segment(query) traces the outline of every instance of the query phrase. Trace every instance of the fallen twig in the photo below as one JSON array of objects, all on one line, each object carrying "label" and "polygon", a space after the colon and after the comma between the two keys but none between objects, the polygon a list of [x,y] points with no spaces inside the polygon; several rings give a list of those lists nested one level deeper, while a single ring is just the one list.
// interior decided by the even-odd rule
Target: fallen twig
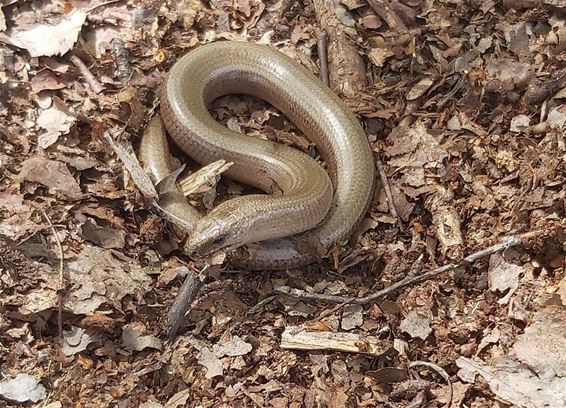
[{"label": "fallen twig", "polygon": [[329,86],[329,78],[328,61],[327,48],[328,36],[326,32],[317,28],[316,32],[317,42],[317,47],[319,59],[320,69],[320,78],[323,83],[327,86]]},{"label": "fallen twig", "polygon": [[121,128],[114,128],[109,131],[104,133],[103,137],[112,148],[130,174],[134,183],[146,199],[157,199],[158,194],[150,178],[144,171],[136,157],[128,152],[122,145],[113,139],[124,130]]},{"label": "fallen twig", "polygon": [[344,307],[352,303],[355,299],[356,298],[351,298],[350,300],[340,303],[331,309],[325,311],[320,314],[315,320],[317,321],[321,321],[327,317],[335,313],[340,310]]},{"label": "fallen twig", "polygon": [[98,80],[86,65],[80,58],[75,55],[70,55],[70,61],[77,67],[92,90],[93,92],[98,94],[104,90],[104,87]]},{"label": "fallen twig", "polygon": [[[368,83],[364,61],[358,51],[357,45],[347,34],[347,28],[338,16],[336,2],[332,0],[314,0],[313,4],[315,11],[317,21],[321,31],[327,35],[327,45],[325,48],[327,54],[328,76],[330,89],[347,100],[352,99],[359,98],[360,91],[365,89]],[[319,41],[319,58],[322,48]],[[321,61],[321,68],[325,65]]]},{"label": "fallen twig", "polygon": [[206,267],[199,276],[195,276],[190,273],[188,273],[186,278],[177,295],[173,303],[169,312],[165,328],[169,341],[173,341],[175,339],[178,330],[191,304],[196,297],[200,289],[204,285]]},{"label": "fallen twig", "polygon": [[59,251],[59,259],[60,257],[59,268],[60,278],[59,287],[57,291],[58,299],[58,335],[61,340],[63,337],[63,299],[65,291],[64,268],[64,255],[62,245],[60,240],[56,232],[55,228],[47,214],[41,207],[40,210],[48,223],[53,234]]},{"label": "fallen twig", "polygon": [[[103,134],[105,141],[110,145],[129,173],[134,183],[140,191],[149,205],[169,222],[184,231],[189,231],[193,228],[189,222],[166,210],[160,204],[157,190],[150,178],[144,171],[135,155],[131,154],[119,143],[113,139],[123,130],[116,128]],[[206,278],[206,269],[197,277],[189,274],[185,280],[170,310],[165,329],[170,340],[174,339],[181,323],[191,303],[196,297]],[[210,188],[210,180],[216,180],[222,172],[228,169],[232,164],[222,160],[212,163],[180,182],[185,196],[201,191],[203,187]],[[176,181],[176,174],[173,174],[172,183]]]},{"label": "fallen twig", "polygon": [[417,275],[413,273],[405,278],[377,292],[363,297],[357,298],[343,296],[309,293],[298,289],[294,289],[287,286],[277,286],[273,289],[279,293],[285,294],[302,300],[335,303],[342,303],[346,305],[351,303],[365,305],[387,296],[407,286],[421,282],[443,273],[448,272],[476,261],[497,252],[504,250],[522,243],[532,238],[540,236],[550,232],[546,230],[538,230],[522,234],[514,235],[503,238],[501,242],[466,256],[460,263],[450,263],[430,271]]},{"label": "fallen twig", "polygon": [[365,336],[353,333],[318,331],[308,330],[301,327],[294,327],[286,327],[281,336],[281,345],[281,349],[307,350],[335,350],[345,352],[363,353],[377,356],[381,355],[391,348],[391,342],[388,340],[384,340],[371,336]]},{"label": "fallen twig", "polygon": [[221,174],[230,168],[234,164],[231,162],[227,162],[224,160],[220,160],[213,162],[193,173],[185,178],[181,179],[178,183],[185,197],[191,196],[191,195],[205,192],[209,190],[217,184]]},{"label": "fallen twig", "polygon": [[332,303],[344,303],[344,305],[356,302],[359,299],[342,296],[322,294],[310,293],[300,289],[292,288],[288,286],[275,286],[273,291],[283,294],[302,300],[307,301],[323,302]]},{"label": "fallen twig", "polygon": [[398,224],[401,225],[401,221],[398,214],[396,210],[390,185],[382,164],[380,159],[376,159],[376,164],[380,178],[384,188],[388,202],[389,202],[390,212],[392,216],[396,219]]},{"label": "fallen twig", "polygon": [[116,18],[111,18],[103,16],[92,14],[88,14],[86,18],[89,23],[103,25],[111,25],[116,26],[119,24],[119,20]]}]

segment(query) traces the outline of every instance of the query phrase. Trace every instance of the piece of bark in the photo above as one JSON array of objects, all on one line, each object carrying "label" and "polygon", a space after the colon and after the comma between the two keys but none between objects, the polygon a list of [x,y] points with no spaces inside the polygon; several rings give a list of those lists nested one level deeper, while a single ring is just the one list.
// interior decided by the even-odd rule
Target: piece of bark
[{"label": "piece of bark", "polygon": [[379,356],[391,348],[391,342],[371,336],[364,336],[352,333],[314,331],[295,326],[285,328],[281,338],[281,349],[308,350],[335,350],[345,352],[361,353]]},{"label": "piece of bark", "polygon": [[329,81],[328,60],[327,51],[328,47],[327,45],[328,41],[328,37],[327,33],[319,29],[316,30],[317,42],[317,47],[319,58],[320,78],[323,83],[327,86],[329,86]]},{"label": "piece of bark", "polygon": [[230,168],[234,164],[231,162],[228,163],[224,160],[219,160],[205,166],[188,176],[178,181],[180,187],[186,197],[205,193],[211,189],[216,187],[216,185],[220,179],[221,174]]},{"label": "piece of bark", "polygon": [[174,341],[180,326],[186,314],[192,303],[198,294],[205,281],[206,277],[203,273],[201,276],[194,276],[193,274],[189,273],[186,278],[174,301],[174,302],[168,314],[167,321],[165,328],[169,341]]},{"label": "piece of bark", "polygon": [[365,67],[362,57],[358,53],[357,48],[353,40],[349,37],[345,31],[346,27],[341,22],[337,16],[335,10],[336,6],[334,0],[314,0],[314,4],[317,18],[320,28],[328,34],[328,45],[327,50],[329,70],[329,78],[330,88],[336,93],[347,99],[359,96],[360,90],[365,88],[368,83],[366,76]]},{"label": "piece of bark", "polygon": [[386,0],[368,0],[368,3],[378,16],[382,18],[392,31],[402,32],[408,30],[404,20],[410,24],[415,17],[412,10],[412,9],[394,1]]}]

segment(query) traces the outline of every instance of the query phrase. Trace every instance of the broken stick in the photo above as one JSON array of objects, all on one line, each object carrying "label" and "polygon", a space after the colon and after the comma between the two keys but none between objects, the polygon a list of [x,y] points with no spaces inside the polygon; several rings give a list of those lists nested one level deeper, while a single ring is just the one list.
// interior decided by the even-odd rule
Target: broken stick
[{"label": "broken stick", "polygon": [[354,304],[366,305],[372,303],[393,293],[407,286],[422,282],[440,274],[451,271],[464,266],[495,253],[523,243],[533,238],[552,234],[552,230],[538,230],[522,234],[509,236],[502,239],[499,243],[473,253],[467,256],[459,263],[451,263],[421,274],[417,275],[413,273],[405,278],[379,291],[363,297],[358,298],[342,296],[311,293],[285,286],[275,286],[274,291],[303,300],[333,303]]},{"label": "broken stick", "polygon": [[308,350],[333,350],[345,352],[363,353],[377,356],[381,355],[391,348],[391,342],[387,340],[381,340],[372,336],[365,336],[352,333],[314,331],[292,326],[285,328],[281,338],[281,349]]}]

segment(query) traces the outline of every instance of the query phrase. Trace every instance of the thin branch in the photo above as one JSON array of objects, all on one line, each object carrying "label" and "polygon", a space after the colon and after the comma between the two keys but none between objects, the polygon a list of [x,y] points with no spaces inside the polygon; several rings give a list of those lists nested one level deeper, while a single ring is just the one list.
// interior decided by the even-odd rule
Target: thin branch
[{"label": "thin branch", "polygon": [[[313,0],[312,4],[314,7],[318,26],[327,36],[326,46],[320,45],[322,38],[318,38],[319,56],[321,60],[320,66],[323,71],[326,64],[328,67],[328,76],[329,88],[339,95],[347,100],[354,100],[359,97],[361,91],[367,87],[368,83],[364,61],[358,51],[358,48],[356,44],[347,33],[347,28],[343,23],[337,12],[335,0]],[[326,63],[322,61],[323,57],[319,54],[325,50],[327,54]],[[325,74],[321,71],[321,80],[322,79]]]},{"label": "thin branch", "polygon": [[390,185],[382,164],[380,159],[376,159],[376,164],[380,178],[384,188],[388,202],[389,202],[390,212],[392,216],[396,219],[398,224],[401,225],[401,221],[399,216],[396,210]]},{"label": "thin branch", "polygon": [[129,153],[126,148],[114,139],[123,132],[124,129],[119,127],[115,127],[104,133],[101,135],[113,150],[129,173],[134,183],[138,188],[144,197],[149,201],[157,198],[158,194],[150,178],[144,171],[135,155]]},{"label": "thin branch", "polygon": [[62,245],[60,240],[56,232],[55,228],[47,214],[41,207],[40,210],[48,223],[55,239],[59,252],[59,268],[60,278],[59,287],[57,291],[58,299],[58,334],[60,339],[64,338],[63,337],[63,298],[65,290],[64,269],[64,255]]},{"label": "thin branch", "polygon": [[80,58],[75,55],[70,55],[70,61],[77,67],[92,90],[93,92],[98,94],[104,90],[104,87],[98,80],[86,65]]},{"label": "thin branch", "polygon": [[351,299],[345,302],[340,303],[331,309],[327,310],[322,313],[315,319],[313,320],[317,321],[321,321],[327,317],[337,312],[343,308],[344,307],[352,303],[355,299],[356,298],[351,298]]},{"label": "thin branch", "polygon": [[327,86],[329,86],[329,78],[328,59],[327,50],[328,36],[326,32],[317,28],[316,32],[317,42],[317,47],[319,59],[320,71],[320,78],[323,83]]},{"label": "thin branch", "polygon": [[205,278],[204,271],[202,271],[200,276],[197,277],[190,273],[188,273],[186,278],[176,297],[168,315],[167,322],[165,327],[169,341],[171,342],[175,339],[178,330],[192,302],[193,302],[204,283]]},{"label": "thin branch", "polygon": [[334,303],[342,303],[346,304],[355,302],[358,299],[341,296],[321,294],[310,293],[300,289],[292,288],[288,286],[275,286],[273,291],[283,294],[302,300],[307,301],[321,302]]},{"label": "thin branch", "polygon": [[[134,183],[147,201],[156,211],[168,221],[185,231],[190,231],[193,226],[191,223],[166,210],[159,205],[157,191],[148,175],[144,171],[135,155],[131,154],[119,143],[114,140],[117,134],[121,132],[120,128],[116,128],[103,134],[104,139],[110,145],[129,173]],[[195,277],[191,274],[188,274],[169,312],[166,327],[168,338],[172,341],[175,337],[179,327],[190,305],[197,295],[204,282],[204,277]],[[176,174],[172,179],[176,181]]]},{"label": "thin branch", "polygon": [[422,282],[438,275],[464,266],[486,257],[494,253],[502,251],[527,241],[528,240],[549,233],[547,230],[538,230],[517,235],[514,235],[503,238],[501,242],[471,254],[464,258],[461,262],[448,264],[419,275],[412,274],[401,280],[379,291],[361,298],[357,298],[341,296],[309,293],[302,290],[291,288],[287,286],[277,286],[273,289],[277,292],[291,296],[302,300],[319,302],[338,303],[342,303],[346,305],[351,303],[364,305],[372,303],[393,293],[407,286]]}]

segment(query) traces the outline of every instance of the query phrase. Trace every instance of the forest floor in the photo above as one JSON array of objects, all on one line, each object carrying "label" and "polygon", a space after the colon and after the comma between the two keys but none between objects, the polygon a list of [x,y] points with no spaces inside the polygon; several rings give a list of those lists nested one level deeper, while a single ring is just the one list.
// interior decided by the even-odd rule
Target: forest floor
[{"label": "forest floor", "polygon": [[[566,164],[566,0],[342,0],[310,0],[32,1],[4,1],[0,14],[0,407],[19,404],[42,407],[168,407],[257,406],[280,407],[566,407]],[[319,44],[326,33],[331,87],[359,117],[374,151],[379,175],[375,198],[355,238],[313,266],[280,272],[248,272],[225,265],[208,275],[174,341],[167,341],[167,315],[185,278],[199,273],[194,263],[179,250],[182,237],[151,208],[105,138],[110,135],[131,153],[136,152],[146,123],[158,112],[159,88],[167,71],[181,55],[203,44],[227,39],[272,45],[319,75]],[[231,128],[256,137],[275,139],[316,156],[316,148],[270,105],[248,96],[227,96],[215,101],[210,112]],[[225,179],[198,199],[199,206],[246,192],[242,186]],[[383,294],[378,292],[408,277],[413,280]]]}]

